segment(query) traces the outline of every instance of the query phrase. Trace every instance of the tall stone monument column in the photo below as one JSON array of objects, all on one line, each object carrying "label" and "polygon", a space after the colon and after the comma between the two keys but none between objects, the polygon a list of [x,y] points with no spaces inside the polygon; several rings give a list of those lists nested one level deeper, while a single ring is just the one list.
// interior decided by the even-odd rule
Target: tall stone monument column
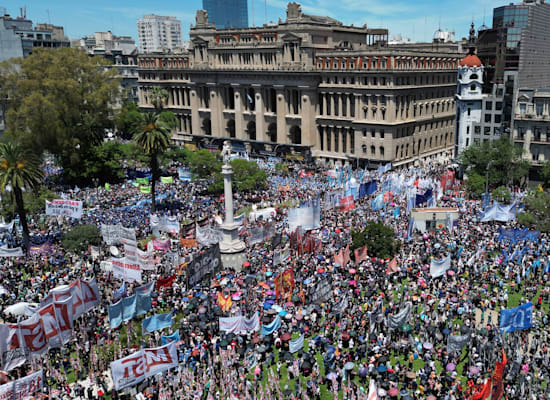
[{"label": "tall stone monument column", "polygon": [[222,262],[225,267],[231,267],[239,271],[245,259],[244,251],[245,247],[245,243],[241,241],[238,235],[239,224],[234,222],[233,196],[232,187],[232,179],[233,171],[230,163],[231,145],[229,141],[225,141],[222,152],[223,158],[222,174],[224,179],[225,213],[225,221],[221,226],[223,234],[223,239],[219,244],[222,255]]}]

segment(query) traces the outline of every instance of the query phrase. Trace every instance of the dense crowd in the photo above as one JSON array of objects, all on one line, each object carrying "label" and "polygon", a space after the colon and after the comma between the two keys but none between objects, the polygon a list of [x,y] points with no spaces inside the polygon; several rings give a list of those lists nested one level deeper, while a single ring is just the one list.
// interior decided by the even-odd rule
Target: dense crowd
[{"label": "dense crowd", "polygon": [[[110,327],[107,309],[122,284],[101,262],[110,259],[112,248],[102,244],[99,254],[76,254],[63,249],[59,236],[76,224],[118,224],[135,228],[138,241],[151,236],[149,198],[129,182],[106,189],[82,189],[68,196],[85,203],[83,220],[34,216],[30,222],[33,244],[52,243],[51,253],[2,259],[0,314],[5,324],[23,317],[4,312],[8,306],[21,302],[39,303],[49,290],[77,279],[96,278],[101,292],[101,304],[76,320],[71,342],[9,372],[10,381],[42,368],[46,375],[44,393],[47,398],[230,399],[365,399],[374,381],[379,399],[470,399],[494,373],[496,363],[507,357],[503,386],[507,399],[547,399],[549,368],[549,240],[543,233],[534,241],[506,242],[498,239],[500,229],[513,229],[517,223],[479,223],[480,201],[466,198],[457,179],[446,191],[435,190],[447,168],[438,164],[427,164],[421,167],[387,172],[345,170],[339,178],[329,178],[325,169],[308,176],[296,170],[282,176],[271,171],[267,190],[235,194],[235,209],[276,207],[276,213],[258,221],[242,223],[239,236],[247,242],[245,263],[238,268],[222,268],[195,286],[188,288],[185,263],[175,265],[168,252],[156,251],[157,265],[155,271],[143,271],[143,283],[124,283],[128,295],[139,285],[177,274],[172,284],[154,291],[150,315],[171,311],[175,321],[170,328],[141,336],[140,317],[114,330]],[[306,233],[319,245],[304,251],[288,227],[288,210],[280,204],[298,204],[343,187],[353,177],[356,181],[378,180],[377,192],[354,200],[354,209],[344,210],[323,203],[319,228]],[[114,391],[108,364],[139,349],[161,346],[161,336],[177,332],[178,367],[125,391]],[[175,216],[182,225],[204,220],[216,227],[216,216],[224,216],[223,199],[207,194],[204,183],[179,181],[176,176],[172,184],[157,185],[161,198],[157,214]],[[357,264],[352,258],[340,264],[333,258],[350,244],[352,231],[361,230],[368,221],[380,221],[393,228],[400,247],[395,258],[378,259],[371,255]],[[423,233],[413,229],[410,236],[407,191],[413,186],[433,187],[438,207],[458,207],[459,220]],[[258,331],[241,334],[220,332],[219,317],[258,315],[263,327],[279,320],[281,326],[264,336]],[[533,302],[533,327],[504,334],[499,331],[499,310]],[[295,286],[289,298],[276,298],[274,277],[292,268]],[[177,252],[180,260],[188,260],[204,249],[181,246],[178,235],[172,236],[172,252]],[[430,261],[451,255],[451,266],[442,277],[430,276]],[[268,227],[273,236],[251,246],[249,233],[258,226]],[[326,279],[330,284],[330,294],[321,302],[311,303],[311,297]],[[373,201],[388,185],[393,189],[383,208],[373,210]],[[461,351],[448,351],[449,336],[468,337]],[[390,321],[410,307],[406,322],[391,328]],[[232,298],[230,309],[221,309],[218,298],[220,292]],[[274,266],[273,255],[288,250],[290,256]],[[303,336],[304,345],[291,353],[291,345]]]}]

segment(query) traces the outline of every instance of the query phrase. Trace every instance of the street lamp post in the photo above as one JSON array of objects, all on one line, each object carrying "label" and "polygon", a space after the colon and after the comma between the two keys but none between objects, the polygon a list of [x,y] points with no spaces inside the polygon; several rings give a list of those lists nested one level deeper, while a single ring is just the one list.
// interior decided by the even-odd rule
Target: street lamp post
[{"label": "street lamp post", "polygon": [[489,170],[493,163],[493,160],[492,160],[487,164],[486,171],[486,179],[485,192],[487,195],[488,191],[488,176]]}]

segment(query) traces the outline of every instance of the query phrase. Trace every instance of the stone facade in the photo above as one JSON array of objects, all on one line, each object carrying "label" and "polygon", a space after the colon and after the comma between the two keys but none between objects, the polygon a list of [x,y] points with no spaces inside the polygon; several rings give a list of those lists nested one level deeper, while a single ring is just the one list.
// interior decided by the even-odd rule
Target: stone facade
[{"label": "stone facade", "polygon": [[519,89],[514,118],[513,139],[515,144],[523,149],[523,158],[535,165],[540,165],[544,162],[550,160],[550,90]]},{"label": "stone facade", "polygon": [[190,51],[179,54],[141,54],[138,58],[140,105],[145,110],[153,109],[148,94],[151,87],[160,86],[168,90],[169,98],[166,107],[175,113],[181,126],[174,134],[175,141],[183,144],[190,141],[220,146],[225,137],[245,144],[252,153],[279,155],[300,152],[314,157],[323,162],[350,162],[374,166],[391,162],[395,165],[409,164],[421,159],[451,154],[454,144],[456,71],[461,54],[447,49],[435,51],[405,49],[388,45],[387,29],[347,26],[331,18],[305,15],[297,3],[289,3],[286,21],[255,28],[219,29],[209,22],[205,10],[197,11],[197,25],[190,27]]}]

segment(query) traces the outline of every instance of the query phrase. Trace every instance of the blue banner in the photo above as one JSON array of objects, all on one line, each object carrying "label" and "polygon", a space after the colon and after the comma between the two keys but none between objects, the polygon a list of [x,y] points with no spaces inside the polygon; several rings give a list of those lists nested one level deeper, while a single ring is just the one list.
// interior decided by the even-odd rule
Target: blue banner
[{"label": "blue banner", "polygon": [[501,333],[508,333],[513,332],[517,330],[522,330],[531,328],[532,324],[532,304],[533,303],[529,302],[525,304],[511,309],[505,309],[501,310],[500,317],[500,327]]},{"label": "blue banner", "polygon": [[499,227],[499,235],[497,239],[500,241],[515,243],[519,241],[529,241],[538,242],[540,231],[531,231],[527,228],[519,229],[518,228],[512,229],[504,229],[501,227]]},{"label": "blue banner", "polygon": [[173,334],[164,336],[166,335],[161,336],[161,342],[162,346],[163,346],[168,343],[173,341],[178,342],[180,339],[179,330],[176,330]]},{"label": "blue banner", "polygon": [[261,334],[261,336],[266,336],[272,334],[272,333],[280,328],[281,324],[280,316],[278,314],[276,317],[270,324],[266,325],[262,325]]},{"label": "blue banner", "polygon": [[150,293],[148,294],[138,294],[136,295],[135,316],[138,316],[146,314],[152,309],[151,295]]},{"label": "blue banner", "polygon": [[122,298],[127,296],[126,286],[124,281],[119,289],[115,289],[113,293],[113,299],[115,302]]},{"label": "blue banner", "polygon": [[121,325],[122,321],[122,301],[120,301],[116,303],[108,306],[108,315],[111,327],[111,328],[115,329],[119,327]]},{"label": "blue banner", "polygon": [[290,353],[294,353],[297,352],[303,348],[304,344],[304,336],[303,334],[298,337],[299,338],[294,339],[289,342],[289,349]]},{"label": "blue banner", "polygon": [[123,309],[122,317],[124,322],[126,322],[130,320],[135,316],[136,310],[136,297],[135,295],[121,300]]},{"label": "blue banner", "polygon": [[482,196],[482,208],[484,209],[490,205],[491,199],[491,193],[483,193]]},{"label": "blue banner", "polygon": [[142,325],[142,334],[146,334],[172,326],[172,312],[163,314],[157,314],[147,318],[143,320]]}]

